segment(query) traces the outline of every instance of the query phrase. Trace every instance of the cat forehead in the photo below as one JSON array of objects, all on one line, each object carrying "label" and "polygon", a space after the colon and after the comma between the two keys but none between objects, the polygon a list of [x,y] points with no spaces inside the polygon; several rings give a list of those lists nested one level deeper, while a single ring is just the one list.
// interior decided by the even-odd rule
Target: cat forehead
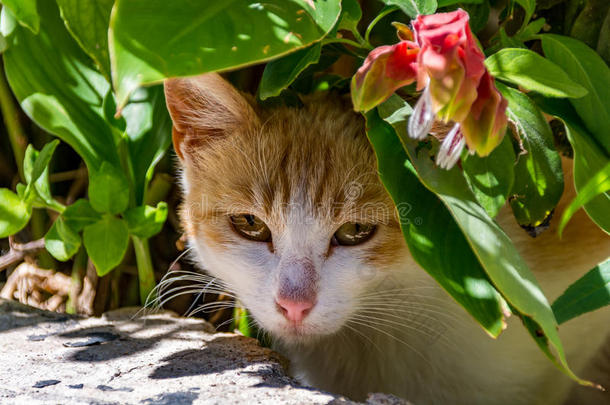
[{"label": "cat forehead", "polygon": [[195,155],[196,162],[186,165],[191,193],[209,198],[215,210],[235,212],[253,212],[279,222],[297,218],[325,218],[333,222],[360,217],[373,220],[372,216],[388,215],[388,198],[377,177],[375,157],[366,137],[363,120],[339,99],[318,99],[306,100],[303,108],[256,109],[262,124],[258,127],[235,133],[204,146]]}]

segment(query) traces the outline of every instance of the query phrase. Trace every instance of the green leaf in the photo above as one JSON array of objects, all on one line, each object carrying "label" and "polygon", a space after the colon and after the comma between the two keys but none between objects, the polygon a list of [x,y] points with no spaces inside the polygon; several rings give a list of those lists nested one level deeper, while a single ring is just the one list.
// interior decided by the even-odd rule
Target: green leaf
[{"label": "green leaf", "polygon": [[23,164],[24,176],[27,183],[27,187],[23,191],[22,199],[26,200],[33,203],[37,207],[51,208],[61,213],[65,207],[52,197],[49,181],[49,163],[53,153],[59,141],[55,140],[45,146],[40,153],[30,144],[26,149]]},{"label": "green leaf", "polygon": [[515,0],[515,2],[522,6],[524,9],[526,14],[524,20],[523,25],[525,26],[530,20],[535,10],[536,6],[536,0]]},{"label": "green leaf", "polygon": [[491,75],[497,78],[520,86],[528,90],[535,91],[550,97],[582,97],[587,94],[587,89],[572,81],[568,76],[559,66],[528,49],[514,48],[505,48],[487,58],[485,64]]},{"label": "green leaf", "polygon": [[438,8],[446,7],[458,4],[480,4],[484,2],[486,2],[486,0],[438,0]]},{"label": "green leaf", "polygon": [[0,239],[14,234],[23,229],[28,222],[32,211],[31,206],[21,199],[11,191],[5,188],[0,188]]},{"label": "green leaf", "polygon": [[[405,148],[408,156],[422,184],[437,195],[446,207],[464,235],[471,250],[476,256],[493,284],[511,306],[525,319],[529,318],[538,324],[548,340],[548,344],[554,348],[554,358],[562,371],[581,384],[590,385],[591,383],[579,379],[569,368],[557,330],[557,324],[550,306],[531,271],[521,257],[510,239],[475,200],[458,167],[451,170],[438,170],[427,149],[422,150],[418,149],[418,142],[408,137],[406,130],[406,121],[402,120],[392,123]],[[461,260],[461,254],[449,257],[455,262]],[[436,232],[445,234],[445,227],[440,225]],[[390,115],[395,110],[391,109],[383,115]]]},{"label": "green leaf", "polygon": [[37,10],[37,0],[2,0],[2,4],[9,9],[18,22],[29,29],[34,33],[38,33],[40,25],[40,17]]},{"label": "green leaf", "polygon": [[27,184],[31,183],[34,166],[36,160],[40,152],[36,150],[32,144],[29,144],[26,149],[24,156],[23,165],[23,169],[24,177]]},{"label": "green leaf", "polygon": [[488,214],[492,218],[496,216],[505,203],[512,188],[514,180],[514,168],[516,159],[510,137],[510,135],[506,135],[498,147],[489,155],[482,158],[477,155],[468,155],[462,162],[463,173],[476,199]]},{"label": "green leaf", "polygon": [[[566,133],[574,152],[573,167],[573,178],[575,189],[579,194],[592,177],[610,163],[610,157],[604,153],[602,148],[585,128],[573,107],[566,100],[552,99],[537,99],[537,103],[542,106],[545,112],[558,118],[564,122]],[[585,204],[584,209],[591,219],[602,229],[610,233],[610,199],[610,193],[605,193],[596,197]]]},{"label": "green leaf", "polygon": [[77,232],[68,225],[60,215],[53,224],[45,236],[45,247],[49,253],[59,261],[66,261],[76,254],[81,245],[81,239]]},{"label": "green leaf", "polygon": [[107,123],[110,124],[115,131],[115,135],[117,138],[121,138],[126,130],[127,126],[125,118],[123,114],[118,117],[116,116],[117,108],[113,92],[110,89],[105,96],[103,102],[103,109],[104,117]]},{"label": "green leaf", "polygon": [[99,170],[90,174],[90,179],[88,192],[91,205],[97,212],[104,213],[117,214],[123,212],[127,207],[129,203],[129,184],[125,176],[121,170],[107,162],[103,162]]},{"label": "green leaf", "polygon": [[584,7],[580,12],[573,24],[570,31],[570,37],[578,39],[594,49],[597,45],[600,32],[606,18],[610,11],[610,2],[607,0],[588,0],[584,3]]},{"label": "green leaf", "polygon": [[96,212],[88,201],[84,199],[79,199],[71,205],[67,207],[62,214],[62,216],[68,226],[75,231],[79,232],[89,225],[91,225],[97,222],[101,219],[101,215],[97,211]]},{"label": "green leaf", "polygon": [[595,267],[569,287],[566,290],[552,305],[555,316],[559,324],[563,323],[580,315],[610,305],[610,260],[606,260]]},{"label": "green leaf", "polygon": [[263,3],[252,0],[235,0],[200,2],[185,0],[117,0],[110,24],[110,51],[113,81],[117,96],[119,108],[123,106],[134,89],[141,85],[157,83],[168,77],[193,75],[208,72],[241,67],[267,61],[307,46],[322,39],[334,26],[340,14],[340,2],[320,0],[269,0]]},{"label": "green leaf", "polygon": [[587,129],[591,132],[606,154],[610,154],[610,102],[610,69],[597,53],[580,41],[568,37],[545,33],[542,37],[542,47],[547,58],[560,66],[570,77],[588,90],[588,94],[581,98],[569,100],[585,124]]},{"label": "green leaf", "polygon": [[5,37],[1,34],[0,35],[0,54],[4,52],[8,47],[8,44]]},{"label": "green leaf", "polygon": [[123,216],[127,223],[130,234],[143,238],[149,238],[160,232],[167,217],[168,210],[166,202],[159,202],[155,208],[147,205],[132,208],[126,211]]},{"label": "green leaf", "polygon": [[55,150],[59,143],[59,140],[53,140],[45,145],[40,152],[35,160],[34,165],[31,171],[29,183],[30,182],[38,180],[48,166],[51,160],[53,154]]},{"label": "green leaf", "polygon": [[358,23],[362,17],[362,11],[359,4],[357,0],[342,0],[341,5],[342,9],[339,21],[337,25],[337,29],[340,30],[357,31],[357,27]]},{"label": "green leaf", "polygon": [[117,266],[122,260],[126,252],[129,242],[129,236],[127,224],[124,220],[106,214],[101,220],[94,224],[84,228],[83,237],[84,245],[88,254],[95,266],[99,276],[104,276]]},{"label": "green leaf", "polygon": [[95,170],[106,160],[118,166],[119,160],[116,145],[109,126],[104,121],[102,107],[103,96],[109,91],[109,85],[91,64],[90,60],[66,30],[53,1],[41,1],[38,6],[42,19],[39,34],[35,35],[27,29],[14,24],[9,15],[3,11],[1,24],[10,46],[3,55],[7,77],[12,89],[24,110],[32,120],[47,131],[57,136],[71,146],[84,160],[90,170]]},{"label": "green leaf", "polygon": [[153,175],[155,166],[161,159],[171,144],[171,121],[166,106],[163,86],[155,86],[137,90],[133,95],[129,104],[122,110],[126,121],[127,144],[131,165],[130,179],[134,185],[135,203],[139,205],[143,204],[146,199],[147,186]]},{"label": "green leaf", "polygon": [[418,15],[424,15],[431,14],[435,12],[437,8],[437,0],[379,0],[388,6],[398,6],[404,13],[413,18],[414,18]]},{"label": "green leaf", "polygon": [[483,29],[486,25],[489,18],[490,13],[491,9],[490,5],[488,1],[471,1],[469,2],[460,2],[459,7],[463,8],[469,15],[469,24],[472,32],[477,33]]},{"label": "green leaf", "polygon": [[602,26],[600,30],[598,41],[596,47],[597,52],[607,64],[610,64],[610,9],[606,16]]},{"label": "green leaf", "polygon": [[[501,298],[491,284],[454,220],[440,200],[420,183],[393,128],[380,118],[375,109],[367,113],[367,134],[376,154],[380,178],[395,203],[399,217],[401,230],[415,261],[419,264],[459,303],[473,316],[489,335],[497,337],[503,329],[504,323]],[[398,110],[391,116],[390,120],[400,119],[402,112]],[[443,249],[444,255],[437,254],[438,249]],[[405,111],[410,115],[410,108]]]},{"label": "green leaf", "polygon": [[538,108],[529,97],[519,91],[497,83],[497,87],[508,101],[507,115],[513,125],[521,141],[524,151],[519,155],[515,170],[515,180],[509,201],[514,214],[520,225],[532,229],[532,232],[548,218],[557,204],[563,192],[563,175],[560,157],[554,146],[553,136],[549,125]]},{"label": "green leaf", "polygon": [[57,0],[58,5],[63,19],[67,28],[81,47],[95,62],[101,72],[110,83],[110,61],[108,47],[108,29],[111,11],[115,0]]},{"label": "green leaf", "polygon": [[[574,213],[580,208],[592,200],[596,197],[601,195],[610,191],[610,162],[599,172],[592,177],[579,191],[577,195],[566,208],[562,216],[558,231],[560,235]],[[610,229],[605,231],[610,232]]]},{"label": "green leaf", "polygon": [[318,62],[321,52],[322,47],[320,43],[316,44],[288,55],[280,59],[269,62],[265,67],[259,87],[258,95],[261,100],[277,96],[293,82],[301,72],[311,65]]},{"label": "green leaf", "polygon": [[522,42],[531,40],[536,39],[536,36],[546,23],[546,21],[543,17],[533,21],[528,24],[519,32],[515,36],[516,39]]}]

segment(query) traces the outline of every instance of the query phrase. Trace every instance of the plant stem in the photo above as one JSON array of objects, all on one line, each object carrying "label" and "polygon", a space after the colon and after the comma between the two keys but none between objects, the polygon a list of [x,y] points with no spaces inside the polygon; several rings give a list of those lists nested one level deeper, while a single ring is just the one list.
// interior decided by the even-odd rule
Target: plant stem
[{"label": "plant stem", "polygon": [[361,46],[368,49],[372,49],[372,47],[361,35],[357,29],[354,29],[354,30],[350,32],[354,35],[355,39],[359,42]]},{"label": "plant stem", "polygon": [[0,107],[8,134],[13,153],[18,170],[19,175],[22,181],[25,181],[23,170],[23,163],[25,152],[27,145],[27,139],[24,135],[24,131],[19,118],[19,112],[16,106],[6,78],[3,64],[0,62]]},{"label": "plant stem", "polygon": [[156,282],[148,243],[148,239],[144,239],[132,235],[132,239],[137,263],[139,284],[140,298],[141,305],[145,305],[150,294],[154,289]]},{"label": "plant stem", "polygon": [[68,300],[66,304],[66,312],[70,314],[76,314],[78,311],[78,297],[82,289],[83,283],[83,279],[86,270],[88,257],[87,256],[84,247],[81,247],[74,258],[71,275],[71,282]]},{"label": "plant stem", "polygon": [[364,41],[365,39],[366,43],[370,43],[369,40],[370,34],[375,25],[383,18],[387,15],[399,9],[397,6],[392,6],[384,9],[374,18],[368,26],[365,32]]},{"label": "plant stem", "polygon": [[[47,214],[45,210],[41,210],[35,209],[32,213],[30,220],[30,228],[31,234],[33,239],[37,239],[44,238],[47,231],[47,222],[48,218]],[[56,268],[56,263],[54,258],[50,255],[48,251],[42,250],[38,257],[38,263],[41,268],[52,269]]]},{"label": "plant stem", "polygon": [[365,49],[364,46],[352,40],[345,38],[333,38],[325,41],[324,40],[324,44],[340,43],[361,49]]}]

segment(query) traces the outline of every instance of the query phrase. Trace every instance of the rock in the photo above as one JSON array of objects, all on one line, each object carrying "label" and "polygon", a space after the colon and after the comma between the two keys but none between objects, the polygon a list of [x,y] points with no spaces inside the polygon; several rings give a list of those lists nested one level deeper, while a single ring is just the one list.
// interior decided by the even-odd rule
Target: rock
[{"label": "rock", "polygon": [[[202,320],[182,318],[170,312],[159,312],[137,317],[135,308],[110,312],[99,318],[83,318],[39,310],[10,301],[0,300],[0,399],[0,403],[25,404],[59,403],[82,404],[145,404],[154,405],[252,403],[300,404],[307,403],[354,403],[344,398],[300,385],[285,373],[286,360],[270,349],[261,347],[256,340],[234,334],[214,333],[212,326]],[[376,394],[368,403],[400,404],[404,402],[392,397]]]}]

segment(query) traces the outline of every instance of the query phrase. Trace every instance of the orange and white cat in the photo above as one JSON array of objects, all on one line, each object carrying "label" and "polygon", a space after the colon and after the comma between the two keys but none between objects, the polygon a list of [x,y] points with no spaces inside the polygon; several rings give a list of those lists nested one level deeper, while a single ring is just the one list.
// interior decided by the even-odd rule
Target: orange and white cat
[{"label": "orange and white cat", "polygon": [[[277,348],[291,360],[291,371],[300,381],[359,400],[374,392],[392,393],[419,404],[555,404],[564,402],[575,385],[550,363],[514,316],[508,319],[508,327],[497,340],[490,339],[466,312],[453,301],[412,259],[395,217],[392,202],[378,179],[375,156],[365,135],[363,118],[353,112],[349,101],[330,95],[306,99],[303,107],[265,109],[257,106],[252,97],[241,94],[216,74],[168,80],[165,84],[167,102],[173,122],[173,140],[183,171],[184,204],[181,212],[182,222],[200,267],[216,278],[246,306],[258,324],[273,337]],[[610,238],[594,226],[583,212],[578,213],[559,240],[553,227],[535,239],[527,235],[505,209],[496,220],[515,242],[550,299],[554,299],[571,283],[610,254]],[[563,324],[560,331],[572,369],[581,372],[601,348],[610,329],[610,312],[608,307]],[[573,197],[571,173],[565,160],[567,188],[557,212]],[[598,401],[610,401],[607,393],[594,393]]]}]

